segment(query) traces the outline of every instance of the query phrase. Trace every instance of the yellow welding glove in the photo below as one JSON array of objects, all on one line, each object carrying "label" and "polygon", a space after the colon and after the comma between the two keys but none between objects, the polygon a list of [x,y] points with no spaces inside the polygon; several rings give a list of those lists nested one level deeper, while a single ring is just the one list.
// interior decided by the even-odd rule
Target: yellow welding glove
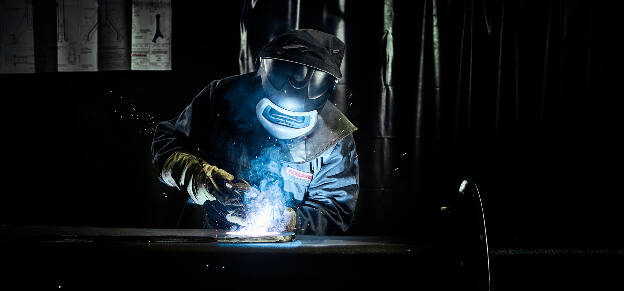
[{"label": "yellow welding glove", "polygon": [[161,172],[161,176],[165,183],[186,191],[194,202],[201,205],[208,201],[212,201],[216,200],[223,203],[229,200],[230,193],[219,187],[225,185],[225,181],[232,181],[235,177],[224,170],[208,163],[202,159],[191,154],[183,152],[174,152],[166,161]]}]

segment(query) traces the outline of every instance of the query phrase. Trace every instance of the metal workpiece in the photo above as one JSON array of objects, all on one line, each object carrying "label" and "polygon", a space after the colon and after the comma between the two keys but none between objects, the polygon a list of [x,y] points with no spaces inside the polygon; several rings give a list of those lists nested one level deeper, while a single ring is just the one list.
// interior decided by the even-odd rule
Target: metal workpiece
[{"label": "metal workpiece", "polygon": [[231,232],[226,232],[225,234],[219,235],[215,238],[217,242],[230,243],[281,243],[290,242],[295,240],[295,234],[292,232],[270,233],[261,235],[249,235],[239,234]]}]

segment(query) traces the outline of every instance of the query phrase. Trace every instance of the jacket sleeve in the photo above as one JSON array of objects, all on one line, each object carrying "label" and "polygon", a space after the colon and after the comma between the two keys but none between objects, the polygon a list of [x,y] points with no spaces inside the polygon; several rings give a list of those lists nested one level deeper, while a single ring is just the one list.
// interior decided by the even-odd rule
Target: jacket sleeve
[{"label": "jacket sleeve", "polygon": [[320,169],[315,173],[307,194],[300,206],[295,209],[297,214],[297,232],[303,234],[311,234],[322,235],[342,233],[347,231],[352,222],[359,190],[359,169],[355,143],[352,135],[348,135],[335,145],[330,154],[322,156]]},{"label": "jacket sleeve", "polygon": [[178,151],[195,154],[202,138],[207,129],[206,126],[211,124],[215,114],[213,95],[218,81],[213,81],[199,93],[187,107],[183,110],[179,116],[173,119],[162,122],[157,125],[151,147],[152,156],[154,165],[160,173],[166,160],[174,153]]}]

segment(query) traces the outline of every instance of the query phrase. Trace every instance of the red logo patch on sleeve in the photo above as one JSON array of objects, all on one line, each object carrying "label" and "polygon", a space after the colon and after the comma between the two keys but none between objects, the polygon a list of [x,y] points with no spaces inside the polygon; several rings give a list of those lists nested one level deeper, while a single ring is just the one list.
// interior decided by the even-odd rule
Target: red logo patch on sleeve
[{"label": "red logo patch on sleeve", "polygon": [[295,177],[300,179],[308,181],[308,182],[312,180],[313,176],[312,174],[294,169],[289,167],[287,167],[286,172],[289,176]]}]

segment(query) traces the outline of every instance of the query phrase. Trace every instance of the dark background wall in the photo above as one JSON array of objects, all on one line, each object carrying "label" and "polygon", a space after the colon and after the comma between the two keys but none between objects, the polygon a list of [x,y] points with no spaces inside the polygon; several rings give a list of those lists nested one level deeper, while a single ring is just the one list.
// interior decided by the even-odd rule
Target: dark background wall
[{"label": "dark background wall", "polygon": [[[342,109],[359,129],[355,135],[360,159],[362,188],[352,234],[428,235],[438,219],[439,206],[455,194],[462,179],[468,177],[477,182],[485,199],[489,231],[493,244],[512,245],[609,247],[622,245],[621,225],[624,215],[619,201],[623,144],[620,137],[622,133],[622,23],[614,4],[580,1],[465,1],[437,1],[434,11],[432,1],[395,1],[392,25],[394,62],[387,63],[387,29],[384,25],[384,1],[346,1],[344,14],[347,55],[345,60],[347,80]],[[174,117],[208,81],[239,73],[240,17],[245,1],[197,1],[190,5],[173,1],[173,71],[149,72],[45,73],[0,76],[4,132],[3,185],[0,216],[2,224],[43,224],[174,228],[186,195],[160,185],[150,161],[151,130],[155,122]],[[304,0],[300,9],[306,18],[322,12],[309,8]],[[383,74],[391,66],[393,81],[384,83]],[[312,22],[301,21],[301,28],[315,28]]]}]

